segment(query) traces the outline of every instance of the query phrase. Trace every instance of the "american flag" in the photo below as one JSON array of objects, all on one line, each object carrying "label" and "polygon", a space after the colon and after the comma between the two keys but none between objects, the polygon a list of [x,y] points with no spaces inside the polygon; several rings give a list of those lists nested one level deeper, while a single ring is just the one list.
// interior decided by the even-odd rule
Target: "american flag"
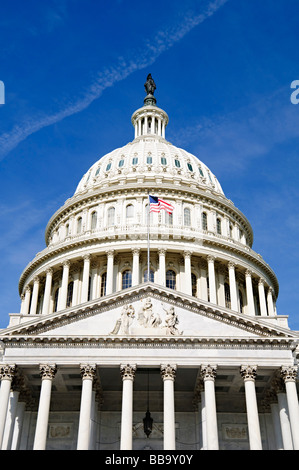
[{"label": "american flag", "polygon": [[150,212],[160,212],[162,209],[166,211],[166,212],[170,214],[173,212],[174,208],[175,207],[160,198],[153,196],[149,195]]}]

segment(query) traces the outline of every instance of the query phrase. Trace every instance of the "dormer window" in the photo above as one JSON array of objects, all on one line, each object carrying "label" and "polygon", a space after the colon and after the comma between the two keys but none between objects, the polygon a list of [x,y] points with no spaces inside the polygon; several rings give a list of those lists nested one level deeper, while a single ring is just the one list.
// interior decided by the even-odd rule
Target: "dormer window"
[{"label": "dormer window", "polygon": [[152,164],[152,156],[148,155],[147,158],[147,164]]},{"label": "dormer window", "polygon": [[109,162],[106,167],[106,171],[109,171],[111,168],[111,162]]},{"label": "dormer window", "polygon": [[180,161],[177,159],[175,159],[175,166],[178,168],[180,168],[181,164],[180,166]]},{"label": "dormer window", "polygon": [[167,165],[167,159],[165,157],[161,157],[161,164],[163,165]]},{"label": "dormer window", "polygon": [[193,173],[193,168],[191,164],[191,163],[188,162],[187,164],[189,171],[192,171]]},{"label": "dormer window", "polygon": [[137,165],[138,163],[138,157],[133,157],[132,161],[132,165]]}]

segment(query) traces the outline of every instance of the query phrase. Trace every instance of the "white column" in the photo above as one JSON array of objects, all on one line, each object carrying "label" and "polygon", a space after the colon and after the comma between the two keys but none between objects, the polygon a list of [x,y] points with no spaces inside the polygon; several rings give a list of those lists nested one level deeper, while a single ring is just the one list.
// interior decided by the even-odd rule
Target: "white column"
[{"label": "white column", "polygon": [[40,369],[42,382],[41,387],[39,404],[36,427],[35,433],[35,437],[33,446],[33,450],[46,450],[46,445],[48,424],[48,420],[49,416],[51,395],[52,383],[54,377],[56,372],[56,365],[41,364]]},{"label": "white column", "polygon": [[280,390],[281,391],[277,391],[277,395],[279,412],[280,423],[284,450],[293,450],[293,445],[291,429],[289,418],[287,401],[286,394]]},{"label": "white column", "polygon": [[176,443],[175,442],[175,414],[174,391],[174,383],[176,371],[176,365],[161,365],[161,373],[163,380],[163,386],[164,390],[163,395],[163,410],[164,417],[163,421],[164,437],[164,443],[163,450],[175,450]]},{"label": "white column", "polygon": [[208,259],[208,268],[209,286],[210,298],[210,302],[215,304],[217,303],[216,290],[215,271],[214,262],[215,258],[212,256],[208,256],[207,261]]},{"label": "white column", "polygon": [[140,249],[138,248],[134,248],[132,251],[133,255],[132,274],[132,286],[135,286],[139,284],[139,261]]},{"label": "white column", "polygon": [[39,288],[39,278],[37,275],[34,279],[33,289],[32,296],[31,304],[30,309],[30,315],[35,315],[37,311],[38,296]]},{"label": "white column", "polygon": [[296,388],[297,368],[296,366],[284,367],[284,365],[281,369],[281,375],[285,383],[287,399],[292,434],[294,450],[299,450],[299,412],[298,397]]},{"label": "white column", "polygon": [[8,413],[7,411],[6,421],[3,439],[2,446],[2,450],[10,450],[12,441],[13,434],[16,415],[18,403],[19,393],[19,391],[15,390],[11,390],[9,400]]},{"label": "white column", "polygon": [[109,250],[107,253],[107,270],[106,289],[106,295],[108,295],[112,293],[113,291],[113,275],[114,255],[114,250]]},{"label": "white column", "polygon": [[70,263],[67,259],[63,264],[63,269],[61,287],[59,292],[58,303],[57,312],[66,308],[67,294],[68,285],[69,271]]},{"label": "white column", "polygon": [[10,394],[11,384],[15,371],[16,365],[2,365],[0,368],[0,377],[1,381],[0,396],[0,448],[2,448],[2,445],[4,433],[6,419],[8,407]]},{"label": "white column", "polygon": [[275,315],[274,311],[273,294],[273,290],[270,286],[268,289],[267,296],[267,300],[268,312],[269,316],[273,316]]},{"label": "white column", "polygon": [[206,417],[206,428],[207,450],[218,450],[219,448],[218,436],[217,419],[216,407],[215,392],[215,388],[216,366],[206,365],[201,365],[201,375],[204,382],[205,405]]},{"label": "white column", "polygon": [[281,428],[279,413],[279,408],[277,403],[273,402],[270,405],[272,421],[276,444],[276,450],[284,450],[282,435]]},{"label": "white column", "polygon": [[88,301],[89,280],[90,270],[90,256],[91,255],[87,254],[83,256],[84,261],[83,268],[82,286],[81,297],[81,303],[84,303]]},{"label": "white column", "polygon": [[183,282],[183,287],[181,284],[181,290],[187,294],[192,296],[192,291],[191,272],[191,252],[187,251],[184,251],[184,266],[185,270]]},{"label": "white column", "polygon": [[258,288],[259,298],[260,308],[261,316],[267,316],[267,311],[265,295],[264,283],[263,279],[260,279],[258,284]]},{"label": "white column", "polygon": [[29,310],[31,294],[31,287],[29,286],[27,286],[25,290],[25,298],[23,310],[23,314],[25,315],[29,314]]},{"label": "white column", "polygon": [[255,310],[253,293],[252,282],[252,274],[250,270],[246,270],[245,274],[246,290],[247,303],[248,311],[248,315],[255,316]]},{"label": "white column", "polygon": [[49,313],[49,305],[51,293],[52,285],[53,270],[52,268],[48,268],[46,272],[46,279],[44,293],[44,298],[43,302],[42,315]]},{"label": "white column", "polygon": [[206,266],[201,263],[200,264],[200,298],[203,300],[207,301],[208,299],[207,280],[207,271]]},{"label": "white column", "polygon": [[248,426],[249,438],[250,450],[262,450],[262,445],[258,412],[255,387],[256,366],[241,366],[240,372],[244,380],[245,392],[246,405]]},{"label": "white column", "polygon": [[166,250],[164,249],[160,249],[158,250],[159,256],[159,281],[160,285],[165,286],[166,284],[166,273],[165,264]]},{"label": "white column", "polygon": [[136,365],[131,365],[121,365],[120,369],[122,377],[123,384],[122,397],[122,404],[121,427],[120,450],[132,450],[132,445],[133,437],[132,439],[133,417],[133,383],[136,369]]},{"label": "white column", "polygon": [[96,367],[93,365],[84,365],[80,365],[82,380],[82,385],[81,400],[80,411],[79,424],[77,446],[77,450],[89,450],[91,423],[92,395],[93,382],[96,371]]},{"label": "white column", "polygon": [[11,446],[11,450],[18,450],[19,448],[20,439],[23,425],[24,416],[25,410],[25,406],[26,406],[25,402],[19,401],[17,407],[16,416]]},{"label": "white column", "polygon": [[237,291],[236,285],[235,270],[235,265],[232,261],[228,263],[229,277],[230,294],[231,300],[231,309],[235,311],[238,311]]}]

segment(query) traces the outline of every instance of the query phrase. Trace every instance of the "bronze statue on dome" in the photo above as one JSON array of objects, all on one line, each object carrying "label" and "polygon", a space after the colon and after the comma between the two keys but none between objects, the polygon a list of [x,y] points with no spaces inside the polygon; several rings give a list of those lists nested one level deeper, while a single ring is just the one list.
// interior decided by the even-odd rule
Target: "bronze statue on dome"
[{"label": "bronze statue on dome", "polygon": [[146,83],[144,84],[147,95],[154,95],[155,89],[156,89],[156,85],[151,75],[152,74],[148,74]]}]

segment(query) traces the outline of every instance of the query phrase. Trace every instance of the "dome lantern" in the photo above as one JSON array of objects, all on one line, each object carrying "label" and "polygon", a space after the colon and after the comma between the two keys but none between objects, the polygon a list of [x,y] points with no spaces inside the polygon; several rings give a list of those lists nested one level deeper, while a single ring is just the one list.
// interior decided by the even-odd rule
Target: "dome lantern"
[{"label": "dome lantern", "polygon": [[165,129],[168,123],[169,118],[166,112],[156,106],[156,99],[154,96],[154,94],[156,87],[154,80],[152,78],[151,74],[147,75],[147,80],[144,86],[147,94],[144,100],[144,106],[133,113],[131,121],[135,129],[135,139],[139,137],[148,136],[161,137],[165,139]]}]

